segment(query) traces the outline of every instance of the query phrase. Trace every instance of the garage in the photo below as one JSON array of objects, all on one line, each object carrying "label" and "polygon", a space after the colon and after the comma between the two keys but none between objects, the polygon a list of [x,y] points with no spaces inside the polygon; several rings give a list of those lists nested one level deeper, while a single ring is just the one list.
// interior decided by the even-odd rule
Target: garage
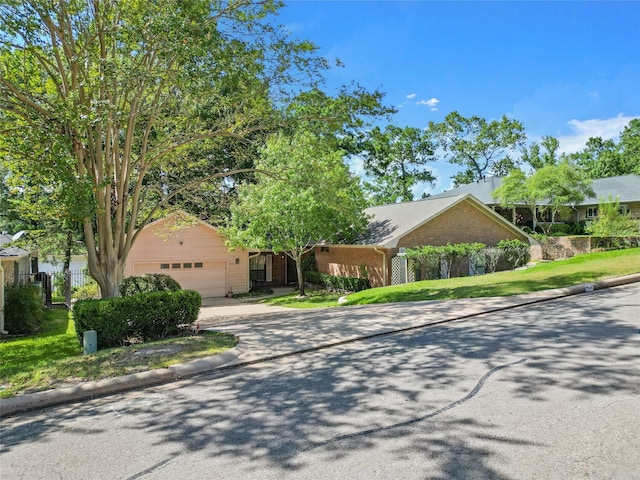
[{"label": "garage", "polygon": [[201,294],[203,298],[214,297],[221,297],[227,295],[227,263],[224,261],[170,261],[161,263],[155,262],[137,262],[133,264],[133,275],[137,276],[151,273],[169,275],[179,283],[183,289],[189,289],[197,291]]}]

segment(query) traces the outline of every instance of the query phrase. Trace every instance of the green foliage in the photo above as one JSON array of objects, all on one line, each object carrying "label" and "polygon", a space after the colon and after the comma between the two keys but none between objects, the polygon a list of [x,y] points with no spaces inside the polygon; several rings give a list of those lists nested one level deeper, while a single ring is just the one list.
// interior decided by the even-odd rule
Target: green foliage
[{"label": "green foliage", "polygon": [[337,276],[325,274],[314,271],[307,271],[305,274],[305,280],[311,283],[324,286],[334,290],[353,292],[361,291],[372,287],[368,278],[361,278],[341,276]]},{"label": "green foliage", "polygon": [[[465,260],[469,261],[485,249],[486,245],[479,243],[465,243],[449,244],[442,246],[432,246],[430,245],[418,247],[407,248],[405,252],[406,257],[414,262],[428,277],[430,272],[435,271],[439,272],[439,276],[449,279],[452,275],[456,276],[462,274],[459,270],[461,263]],[[447,269],[442,269],[443,261],[447,264]]]},{"label": "green foliage", "polygon": [[526,265],[530,259],[530,248],[528,244],[519,240],[501,240],[495,247],[503,251],[503,257],[511,269],[520,267]]},{"label": "green foliage", "polygon": [[456,186],[481,180],[488,175],[505,175],[511,170],[516,167],[518,162],[512,157],[518,147],[522,146],[526,137],[523,124],[518,121],[504,116],[499,120],[495,120],[488,122],[484,119],[476,116],[465,118],[457,112],[452,112],[446,116],[444,122],[440,123],[429,122],[429,133],[437,139],[439,146],[443,149],[446,158],[450,163],[461,166],[466,169],[452,177]]},{"label": "green foliage", "polygon": [[5,286],[5,304],[4,308],[5,320],[5,330],[12,334],[26,334],[36,332],[42,327],[45,312],[41,293],[39,289],[32,285],[28,285],[11,284]]},{"label": "green foliage", "polygon": [[72,292],[72,298],[77,300],[86,299],[95,299],[100,298],[100,292],[98,284],[94,281],[85,284],[74,288]]},{"label": "green foliage", "polygon": [[180,284],[174,279],[168,275],[162,274],[144,274],[146,275],[127,277],[123,278],[119,288],[120,294],[123,297],[135,295],[141,293],[146,293],[158,291],[174,291],[181,290]]},{"label": "green foliage", "polygon": [[620,212],[620,203],[618,198],[614,199],[610,197],[607,200],[600,198],[598,209],[598,216],[596,220],[587,222],[585,229],[589,235],[600,237],[625,236],[632,236],[640,234],[640,220],[632,218],[629,214]]},{"label": "green foliage", "polygon": [[419,182],[433,183],[435,179],[432,172],[424,167],[427,163],[435,160],[435,146],[430,137],[424,130],[412,127],[401,128],[389,124],[383,132],[379,127],[374,127],[368,134],[362,146],[364,150],[364,170],[374,181],[365,183],[365,187],[369,194],[371,205],[378,205],[403,201],[410,201],[414,200],[413,189]]},{"label": "green foliage", "polygon": [[271,249],[276,253],[284,252],[296,262],[300,294],[305,295],[301,264],[302,257],[320,242],[334,243],[351,242],[366,229],[367,220],[363,213],[366,203],[359,186],[359,181],[351,175],[343,160],[341,151],[336,151],[331,142],[307,132],[296,132],[292,137],[281,134],[274,135],[269,141],[256,165],[260,172],[256,176],[257,182],[239,186],[239,201],[231,206],[232,215],[228,226],[220,230],[231,246],[260,249]]},{"label": "green foliage", "polygon": [[80,300],[75,303],[73,311],[78,339],[82,343],[84,332],[88,330],[96,330],[99,349],[123,345],[133,339],[141,341],[151,341],[179,334],[190,330],[191,326],[196,320],[201,304],[201,295],[193,290],[179,290],[142,293],[128,297],[97,300]]}]

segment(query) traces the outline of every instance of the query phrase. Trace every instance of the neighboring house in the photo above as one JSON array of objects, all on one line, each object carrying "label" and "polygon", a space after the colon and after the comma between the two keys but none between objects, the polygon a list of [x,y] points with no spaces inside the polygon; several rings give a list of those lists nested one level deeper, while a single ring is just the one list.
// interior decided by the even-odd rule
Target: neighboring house
[{"label": "neighboring house", "polygon": [[38,250],[29,250],[14,246],[8,247],[3,247],[14,240],[14,236],[4,233],[0,233],[0,261],[4,271],[4,284],[11,284],[15,283],[22,284],[30,282],[30,275],[38,272]]},{"label": "neighboring house", "polygon": [[401,254],[404,248],[429,245],[438,246],[447,244],[480,242],[492,247],[502,240],[520,240],[529,244],[536,244],[535,240],[472,195],[464,194],[437,198],[431,197],[423,200],[372,207],[364,212],[370,216],[369,232],[360,242],[350,245],[318,245],[314,251],[318,271],[334,275],[358,277],[368,277],[373,287],[401,283],[411,279],[411,274],[407,270],[407,263]]},{"label": "neighboring house", "polygon": [[152,273],[167,274],[174,278],[183,288],[196,290],[204,297],[222,297],[232,293],[242,293],[249,290],[249,253],[241,249],[229,250],[216,228],[195,218],[174,214],[149,224],[141,231],[128,256],[124,276],[135,276]]},{"label": "neighboring house", "polygon": [[[621,210],[629,213],[636,218],[640,218],[640,175],[627,175],[593,180],[591,186],[595,193],[594,196],[586,198],[581,202],[573,207],[570,217],[562,219],[567,223],[573,223],[579,221],[591,220],[597,218],[598,204],[601,198],[619,199]],[[504,177],[490,177],[479,181],[458,187],[429,197],[433,199],[450,197],[465,194],[471,194],[486,205],[502,215],[513,223],[522,226],[532,227],[532,211],[523,204],[516,206],[516,210],[501,207],[492,194],[501,184]]]}]

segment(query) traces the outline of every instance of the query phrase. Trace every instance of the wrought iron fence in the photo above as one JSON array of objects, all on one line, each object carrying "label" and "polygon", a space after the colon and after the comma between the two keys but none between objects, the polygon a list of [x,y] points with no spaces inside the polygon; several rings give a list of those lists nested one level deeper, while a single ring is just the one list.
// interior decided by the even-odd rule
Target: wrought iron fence
[{"label": "wrought iron fence", "polygon": [[70,307],[71,299],[71,294],[74,289],[90,282],[91,278],[85,271],[79,270],[78,271],[58,272],[40,272],[33,274],[21,274],[19,277],[19,284],[33,284],[41,288],[44,303],[48,305],[57,304],[65,304]]}]

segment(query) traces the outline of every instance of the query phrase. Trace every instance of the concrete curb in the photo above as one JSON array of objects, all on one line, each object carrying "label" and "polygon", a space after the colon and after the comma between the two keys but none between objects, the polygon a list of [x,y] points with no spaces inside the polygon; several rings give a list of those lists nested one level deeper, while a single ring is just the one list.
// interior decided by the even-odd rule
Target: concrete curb
[{"label": "concrete curb", "polygon": [[88,382],[75,386],[21,395],[0,400],[0,418],[34,410],[120,393],[138,388],[159,385],[218,370],[241,367],[246,365],[269,361],[346,344],[361,340],[398,333],[505,310],[579,294],[632,283],[640,282],[640,274],[633,274],[602,281],[543,291],[517,296],[517,301],[507,305],[470,314],[450,317],[439,321],[430,322],[400,329],[392,329],[368,335],[362,335],[320,345],[278,354],[265,356],[245,361],[237,361],[243,352],[242,346],[237,346],[221,354],[171,366],[165,369],[160,369],[92,382]]}]

